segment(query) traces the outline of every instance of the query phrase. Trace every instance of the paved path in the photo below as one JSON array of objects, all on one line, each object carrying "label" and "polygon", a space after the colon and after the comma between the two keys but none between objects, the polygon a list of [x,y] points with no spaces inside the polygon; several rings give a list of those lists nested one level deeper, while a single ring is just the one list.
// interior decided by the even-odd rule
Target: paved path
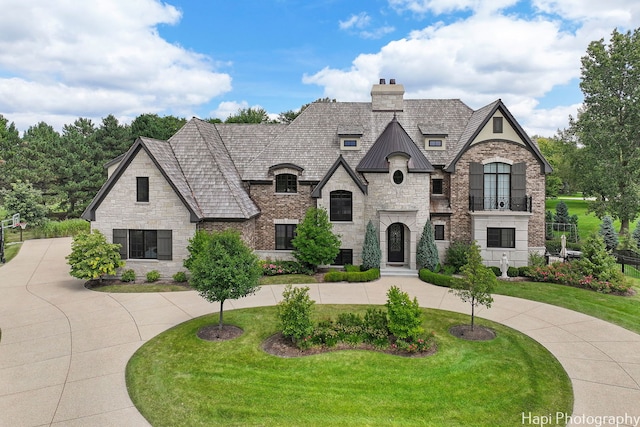
[{"label": "paved path", "polygon": [[[0,426],[149,426],[134,407],[127,393],[124,374],[127,361],[144,342],[170,327],[198,316],[219,310],[217,305],[207,303],[194,292],[151,294],[107,294],[85,290],[82,281],[70,278],[64,256],[70,252],[70,238],[27,241],[16,258],[0,269],[0,326],[2,333],[0,344]],[[556,356],[570,376],[575,393],[574,416],[579,417],[573,425],[597,425],[596,416],[640,416],[640,336],[624,329],[586,315],[540,303],[496,295],[493,308],[479,311],[479,316],[499,322],[523,332],[540,342]],[[386,278],[367,284],[338,284],[324,283],[311,286],[311,297],[319,303],[385,303],[388,286],[396,284],[418,299],[422,306],[468,313],[469,308],[445,289],[425,284],[416,278]],[[276,304],[284,286],[265,286],[256,295],[228,303],[229,309]],[[628,417],[625,425],[635,425]]]}]

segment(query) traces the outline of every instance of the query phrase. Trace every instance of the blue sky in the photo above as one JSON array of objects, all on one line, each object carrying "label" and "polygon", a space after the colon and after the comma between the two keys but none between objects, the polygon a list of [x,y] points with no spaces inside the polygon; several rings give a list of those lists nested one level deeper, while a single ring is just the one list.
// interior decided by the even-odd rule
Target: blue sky
[{"label": "blue sky", "polygon": [[552,136],[558,129],[567,127],[569,114],[575,115],[582,99],[579,87],[580,59],[590,41],[608,37],[614,28],[624,31],[640,26],[640,4],[635,0],[489,0],[206,0],[93,0],[85,3],[71,0],[0,0],[0,113],[23,130],[43,120],[58,129],[80,117],[88,117],[99,123],[101,118],[111,113],[126,123],[142,113],[225,118],[240,108],[261,107],[274,116],[325,96],[342,101],[369,101],[371,87],[379,78],[394,79],[405,86],[406,98],[458,98],[475,109],[501,98],[530,135]]}]

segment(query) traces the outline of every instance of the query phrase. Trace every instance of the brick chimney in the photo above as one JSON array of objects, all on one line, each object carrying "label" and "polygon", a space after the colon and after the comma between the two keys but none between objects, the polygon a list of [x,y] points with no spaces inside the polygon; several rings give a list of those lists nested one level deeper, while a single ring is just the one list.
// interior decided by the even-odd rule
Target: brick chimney
[{"label": "brick chimney", "polygon": [[380,79],[379,84],[374,84],[371,91],[372,103],[372,111],[403,111],[403,101],[404,89],[403,85],[395,83],[395,79],[390,79],[390,84],[386,84],[385,79]]}]

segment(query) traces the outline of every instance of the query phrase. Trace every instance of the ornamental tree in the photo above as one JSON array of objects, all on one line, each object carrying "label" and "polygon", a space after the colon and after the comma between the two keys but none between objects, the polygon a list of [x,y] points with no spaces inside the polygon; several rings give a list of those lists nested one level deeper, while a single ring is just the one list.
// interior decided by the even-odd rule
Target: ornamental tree
[{"label": "ornamental tree", "polygon": [[126,262],[122,261],[119,251],[121,244],[116,244],[108,243],[104,235],[99,230],[94,230],[89,233],[79,233],[73,239],[71,253],[66,257],[67,261],[71,268],[70,272],[71,276],[81,279],[98,279],[102,284],[103,277],[115,275],[117,269],[124,266]]},{"label": "ornamental tree", "polygon": [[253,252],[240,238],[239,232],[232,230],[227,230],[220,232],[208,233],[200,230],[190,241],[189,249],[190,255],[188,264],[191,275],[189,282],[203,298],[210,302],[220,302],[219,330],[223,329],[223,310],[224,302],[228,299],[236,299],[255,293],[259,288],[259,279],[262,273],[258,258]]},{"label": "ornamental tree", "polygon": [[618,235],[615,230],[613,224],[613,220],[609,215],[604,216],[600,225],[599,234],[602,238],[605,244],[607,251],[612,252],[618,247],[619,240]]},{"label": "ornamental tree", "polygon": [[482,264],[482,259],[478,244],[474,240],[467,253],[467,263],[461,268],[462,279],[454,281],[453,282],[451,291],[464,302],[469,302],[471,305],[471,329],[474,330],[475,307],[481,305],[490,308],[493,301],[491,293],[497,284],[497,279],[493,271]]},{"label": "ornamental tree", "polygon": [[303,221],[296,227],[296,235],[291,242],[294,248],[293,255],[299,261],[304,263],[309,266],[315,271],[319,265],[329,264],[334,261],[339,252],[341,242],[338,236],[332,232],[332,226],[325,208],[311,208],[307,210]]},{"label": "ornamental tree", "polygon": [[415,340],[423,332],[422,323],[422,310],[420,309],[416,296],[412,301],[407,293],[402,291],[396,286],[392,286],[387,293],[387,299],[386,306],[388,311],[387,314],[389,332],[393,334],[396,338],[411,342]]},{"label": "ornamental tree", "polygon": [[282,325],[282,332],[283,336],[289,338],[300,348],[306,348],[311,343],[305,339],[312,334],[314,327],[311,317],[314,301],[309,298],[309,287],[294,287],[290,284],[285,287],[283,294],[283,300],[277,304],[277,308],[278,316]]},{"label": "ornamental tree", "polygon": [[367,223],[362,255],[362,270],[368,270],[374,268],[380,268],[381,256],[381,251],[378,236],[378,232],[371,220]]},{"label": "ornamental tree", "polygon": [[439,262],[438,250],[436,246],[432,225],[430,220],[427,220],[417,247],[417,251],[416,260],[418,269],[426,268],[431,271],[435,271],[436,268]]}]

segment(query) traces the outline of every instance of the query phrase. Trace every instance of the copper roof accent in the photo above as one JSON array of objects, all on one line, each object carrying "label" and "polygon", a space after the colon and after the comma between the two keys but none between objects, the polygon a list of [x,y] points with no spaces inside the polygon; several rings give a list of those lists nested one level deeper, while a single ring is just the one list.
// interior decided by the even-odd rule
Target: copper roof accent
[{"label": "copper roof accent", "polygon": [[356,168],[357,172],[388,172],[389,168],[388,159],[391,155],[398,154],[406,155],[409,159],[408,164],[409,172],[430,172],[435,171],[433,167],[420,150],[398,121],[395,115],[389,124],[361,160]]}]

